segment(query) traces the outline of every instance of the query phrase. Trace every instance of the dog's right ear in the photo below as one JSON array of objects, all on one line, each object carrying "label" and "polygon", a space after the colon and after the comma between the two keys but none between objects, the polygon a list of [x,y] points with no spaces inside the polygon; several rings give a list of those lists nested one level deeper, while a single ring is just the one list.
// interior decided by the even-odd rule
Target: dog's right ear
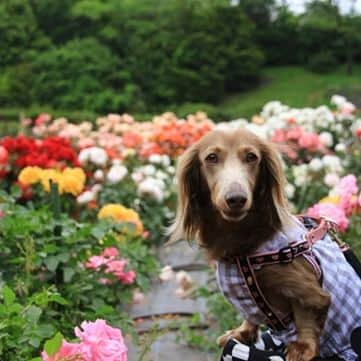
[{"label": "dog's right ear", "polygon": [[176,215],[174,222],[169,228],[167,233],[170,235],[170,242],[182,239],[191,240],[196,238],[200,226],[201,216],[200,203],[202,195],[202,179],[199,156],[199,149],[198,144],[195,144],[187,149],[185,153],[178,160],[176,176],[178,200],[178,203]]}]

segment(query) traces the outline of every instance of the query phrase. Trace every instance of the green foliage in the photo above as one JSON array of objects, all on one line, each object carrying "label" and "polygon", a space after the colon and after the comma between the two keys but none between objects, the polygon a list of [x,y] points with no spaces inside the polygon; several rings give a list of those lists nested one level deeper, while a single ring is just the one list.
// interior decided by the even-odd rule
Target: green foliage
[{"label": "green foliage", "polygon": [[202,318],[199,314],[195,314],[191,319],[179,325],[179,332],[182,340],[184,340],[190,345],[207,351],[220,352],[216,342],[217,338],[228,330],[237,327],[241,324],[242,320],[239,313],[232,305],[228,303],[220,293],[213,290],[213,283],[211,287],[200,287],[196,292],[195,297],[200,297],[205,299],[207,304],[207,312],[206,319],[210,322],[211,326],[205,330],[199,329],[202,324]]},{"label": "green foliage", "polygon": [[27,0],[5,0],[0,3],[0,32],[1,36],[0,59],[0,67],[10,64],[16,64],[21,62],[26,59],[31,51],[40,51],[45,47],[49,46],[49,42],[44,35],[40,32],[29,1]]},{"label": "green foliage", "polygon": [[331,51],[324,51],[317,54],[316,54],[309,60],[308,65],[309,69],[314,72],[321,73],[327,73],[332,71],[337,65],[337,60]]},{"label": "green foliage", "polygon": [[[8,106],[37,104],[42,106],[46,105],[56,109],[87,109],[98,113],[113,112],[158,110],[160,106],[190,102],[216,102],[228,91],[245,89],[256,77],[264,57],[252,38],[253,27],[240,8],[233,9],[227,1],[187,1],[173,0],[156,4],[151,0],[123,1],[78,0],[64,2],[41,0],[29,4],[25,2],[28,13],[24,16],[39,34],[43,31],[50,37],[54,45],[49,42],[43,51],[32,51],[26,56],[7,61],[8,66],[3,73],[0,83],[0,102]],[[18,53],[25,54],[23,43],[14,48]],[[11,37],[10,29],[4,27],[5,36]],[[35,31],[28,30],[25,34],[29,36]]]},{"label": "green foliage", "polygon": [[[7,285],[2,285],[0,292],[0,296],[2,299],[0,306],[0,352],[1,360],[6,361],[19,361],[26,360],[39,354],[37,350],[45,339],[49,338],[55,331],[51,321],[52,313],[47,309],[50,307],[56,308],[66,302],[54,288],[44,288],[40,291],[35,293],[24,301],[21,298],[16,296],[15,292]],[[48,350],[55,350],[59,342],[60,334],[52,341],[48,341]]]},{"label": "green foliage", "polygon": [[61,47],[48,50],[34,60],[32,71],[36,75],[33,79],[32,93],[37,102],[41,104],[52,104],[55,108],[77,109],[89,109],[99,112],[111,111],[116,112],[123,112],[128,105],[128,93],[135,90],[124,85],[129,81],[129,75],[121,70],[121,65],[116,56],[112,55],[111,51],[96,40],[89,38],[72,40]]},{"label": "green foliage", "polygon": [[[118,224],[107,221],[97,222],[84,222],[80,223],[63,213],[56,219],[49,208],[37,206],[34,210],[29,203],[27,207],[16,204],[12,197],[1,192],[1,208],[8,215],[0,219],[0,261],[2,265],[1,284],[0,291],[3,296],[3,303],[0,307],[0,359],[6,361],[26,360],[26,356],[37,356],[43,341],[53,336],[55,330],[60,330],[67,337],[72,337],[72,328],[84,320],[105,319],[122,329],[124,333],[132,333],[131,322],[127,314],[122,311],[132,300],[132,290],[136,287],[145,292],[150,286],[150,278],[157,272],[158,266],[150,249],[141,239],[128,232],[124,224]],[[136,272],[136,282],[131,285],[125,285],[100,271],[87,270],[84,265],[91,255],[99,255],[105,247],[116,247],[122,256],[129,261],[128,267]],[[61,335],[46,343],[45,348],[55,351]],[[103,277],[110,277],[111,286],[100,283]],[[10,358],[16,353],[18,358]]]},{"label": "green foliage", "polygon": [[333,2],[316,0],[308,3],[305,14],[296,15],[273,0],[241,0],[238,6],[232,6],[228,0],[171,0],[167,1],[141,0],[120,1],[116,0],[55,0],[7,0],[0,5],[0,28],[3,46],[0,50],[0,105],[8,107],[63,109],[70,111],[85,109],[93,113],[123,112],[142,113],[156,113],[171,106],[176,107],[191,103],[200,104],[207,103],[216,104],[232,93],[248,90],[259,84],[261,67],[264,62],[274,65],[297,64],[308,64],[311,69],[317,72],[335,68],[340,63],[348,63],[348,73],[353,73],[354,66],[361,58],[360,16],[352,13],[343,16]]}]

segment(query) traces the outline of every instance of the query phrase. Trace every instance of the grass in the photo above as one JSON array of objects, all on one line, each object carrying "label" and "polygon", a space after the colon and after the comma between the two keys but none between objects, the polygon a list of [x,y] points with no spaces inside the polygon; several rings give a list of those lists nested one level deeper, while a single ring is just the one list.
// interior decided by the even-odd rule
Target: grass
[{"label": "grass", "polygon": [[263,83],[258,87],[247,92],[233,95],[228,97],[218,105],[219,110],[227,114],[229,118],[234,119],[242,117],[248,118],[260,111],[262,106],[269,101],[274,100],[278,100],[292,107],[311,107],[329,103],[331,95],[337,93],[343,93],[347,95],[357,93],[361,99],[361,64],[355,67],[353,76],[347,75],[345,69],[341,67],[333,72],[328,74],[316,74],[304,69],[300,67],[284,67],[266,68],[262,72]]}]

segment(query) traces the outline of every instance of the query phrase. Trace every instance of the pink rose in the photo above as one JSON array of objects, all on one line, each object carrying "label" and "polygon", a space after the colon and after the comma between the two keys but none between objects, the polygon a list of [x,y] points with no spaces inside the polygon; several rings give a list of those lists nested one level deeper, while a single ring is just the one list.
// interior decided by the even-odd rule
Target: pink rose
[{"label": "pink rose", "polygon": [[113,339],[117,340],[122,339],[122,335],[120,330],[107,325],[106,321],[101,319],[97,319],[97,320],[93,322],[89,321],[83,321],[80,327],[75,327],[74,331],[76,336],[82,341],[86,343],[98,342],[103,339]]},{"label": "pink rose", "polygon": [[276,129],[274,132],[271,140],[274,142],[278,143],[282,143],[286,141],[286,138],[285,131],[280,129]]},{"label": "pink rose", "polygon": [[121,274],[117,275],[117,277],[122,283],[127,284],[131,284],[135,281],[136,275],[136,273],[132,270],[128,271]]},{"label": "pink rose", "polygon": [[318,203],[312,207],[307,210],[307,215],[311,216],[312,217],[318,217],[323,216],[328,218],[332,220],[336,223],[337,223],[340,230],[340,231],[344,231],[348,228],[349,222],[348,218],[347,218],[345,213],[344,210],[333,204],[329,203]]},{"label": "pink rose", "polygon": [[62,345],[59,351],[54,355],[50,357],[48,356],[46,352],[42,352],[41,356],[43,361],[61,361],[67,358],[71,358],[72,361],[85,361],[83,357],[82,356],[82,352],[80,344],[76,344],[70,343],[64,340],[63,341]]},{"label": "pink rose", "polygon": [[335,193],[341,196],[342,197],[349,197],[355,194],[358,192],[357,179],[354,174],[350,174],[340,179],[342,180],[335,186]]},{"label": "pink rose", "polygon": [[103,340],[99,341],[95,346],[95,344],[91,345],[92,356],[93,356],[92,360],[101,361],[127,361],[127,348],[125,345],[123,340],[114,340]]},{"label": "pink rose", "polygon": [[298,143],[300,147],[305,148],[311,151],[315,151],[321,148],[321,142],[318,135],[313,133],[303,133],[298,140]]},{"label": "pink rose", "polygon": [[127,348],[125,344],[120,330],[110,326],[103,320],[98,320],[91,322],[84,321],[81,325],[81,329],[77,327],[75,329],[76,336],[82,340],[81,347],[82,354],[92,357],[88,361],[127,361]]},{"label": "pink rose", "polygon": [[293,127],[295,128],[291,128],[286,134],[287,141],[288,140],[293,140],[297,141],[302,135],[302,129],[299,127]]},{"label": "pink rose", "polygon": [[111,273],[115,275],[117,277],[123,274],[124,273],[124,269],[127,264],[127,261],[125,260],[112,260],[108,262],[105,272],[107,273]]},{"label": "pink rose", "polygon": [[118,256],[119,256],[119,252],[117,248],[113,247],[106,247],[101,254],[101,256],[105,257],[114,258]]},{"label": "pink rose", "polygon": [[103,265],[107,264],[109,261],[110,260],[102,256],[91,256],[85,264],[86,268],[91,269],[98,269]]}]

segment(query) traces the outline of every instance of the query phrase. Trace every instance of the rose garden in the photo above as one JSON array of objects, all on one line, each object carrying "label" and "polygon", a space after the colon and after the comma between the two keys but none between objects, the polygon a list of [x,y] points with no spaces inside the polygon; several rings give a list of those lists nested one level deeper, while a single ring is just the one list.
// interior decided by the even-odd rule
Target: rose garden
[{"label": "rose garden", "polygon": [[[154,320],[153,327],[146,332],[138,333],[136,328],[145,320],[133,317],[130,309],[145,302],[155,282],[162,287],[174,282],[174,296],[181,302],[190,299],[205,299],[205,321],[196,313],[178,325],[176,316],[169,315],[168,327],[176,331],[180,342],[186,342],[189,347],[216,355],[215,339],[221,333],[237,323],[237,315],[216,290],[210,269],[208,287],[197,283],[191,272],[164,262],[159,256],[160,250],[176,245],[166,245],[165,230],[174,215],[175,205],[174,175],[177,156],[211,129],[244,127],[280,145],[288,180],[286,191],[294,212],[328,216],[338,222],[343,238],[361,255],[361,196],[360,192],[361,156],[361,119],[357,115],[355,106],[342,96],[333,95],[330,104],[312,108],[295,109],[276,101],[265,104],[261,112],[250,119],[240,119],[222,123],[209,119],[205,113],[198,112],[181,119],[169,112],[142,122],[127,114],[110,114],[91,122],[73,122],[44,113],[33,119],[23,117],[16,136],[5,136],[0,139],[0,227],[1,291],[0,360],[31,360],[58,361],[62,360],[111,361],[133,359],[128,354],[129,344],[138,345],[140,361],[158,335],[166,331],[157,328],[158,320]],[[197,245],[185,245],[197,252]]]}]

